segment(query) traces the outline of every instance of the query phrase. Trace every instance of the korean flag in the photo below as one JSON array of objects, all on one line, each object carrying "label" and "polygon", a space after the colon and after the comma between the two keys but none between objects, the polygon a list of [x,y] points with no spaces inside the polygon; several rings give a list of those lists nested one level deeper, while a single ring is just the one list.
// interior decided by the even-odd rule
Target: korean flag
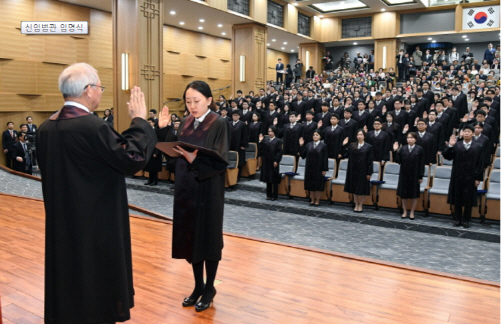
[{"label": "korean flag", "polygon": [[481,29],[492,28],[499,28],[500,25],[499,20],[500,15],[499,14],[500,6],[484,6],[486,7],[468,8],[463,8],[463,30]]}]

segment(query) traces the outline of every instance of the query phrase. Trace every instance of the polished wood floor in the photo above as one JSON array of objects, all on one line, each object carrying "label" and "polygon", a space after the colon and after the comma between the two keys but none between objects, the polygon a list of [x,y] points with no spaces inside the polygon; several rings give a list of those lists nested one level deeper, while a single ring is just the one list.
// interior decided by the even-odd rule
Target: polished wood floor
[{"label": "polished wood floor", "polygon": [[[154,221],[138,217],[131,217],[136,303],[130,323],[151,324],[176,323],[249,323],[253,324],[272,323],[385,323],[483,323],[500,323],[500,295],[499,284],[461,278],[357,258],[229,235],[225,235],[225,246],[218,276],[217,294],[213,307],[202,313],[196,313],[193,308],[181,308],[182,297],[191,292],[193,285],[190,265],[184,261],[170,259],[171,225],[165,221]],[[0,194],[0,289],[3,323],[32,324],[43,323],[44,209],[41,201]]]}]

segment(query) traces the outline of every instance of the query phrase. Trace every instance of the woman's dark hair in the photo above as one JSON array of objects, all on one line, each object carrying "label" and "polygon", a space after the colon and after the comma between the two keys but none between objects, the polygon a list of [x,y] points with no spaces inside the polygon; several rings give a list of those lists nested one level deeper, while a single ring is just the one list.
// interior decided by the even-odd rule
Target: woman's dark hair
[{"label": "woman's dark hair", "polygon": [[224,101],[226,101],[226,99],[224,95],[219,95],[220,98],[223,98]]},{"label": "woman's dark hair", "polygon": [[110,109],[106,109],[105,108],[104,113],[105,118],[107,116],[106,113],[107,112],[109,112],[109,115],[111,115],[111,110]]},{"label": "woman's dark hair", "polygon": [[[351,145],[350,143],[351,149],[356,150],[358,149],[358,140],[356,142],[352,142]],[[356,133],[357,137],[359,132],[363,132],[362,133],[364,137],[364,142],[366,138],[366,132],[362,129],[358,129]]]},{"label": "woman's dark hair", "polygon": [[268,127],[268,130],[271,130],[276,136],[277,130],[277,128],[275,126],[272,126]]},{"label": "woman's dark hair", "polygon": [[317,129],[318,130],[315,130],[312,134],[312,135],[317,134],[321,137],[319,138],[322,139],[323,138],[322,133],[322,132]]},{"label": "woman's dark hair", "polygon": [[416,140],[417,140],[417,136],[416,132],[410,132],[406,135],[408,136],[406,137],[411,136]]},{"label": "woman's dark hair", "polygon": [[291,68],[291,65],[289,64],[287,64],[286,68]]},{"label": "woman's dark hair", "polygon": [[[214,111],[216,110],[216,105],[214,101],[210,87],[206,82],[202,81],[194,81],[187,85],[187,86],[183,94],[183,100],[185,100],[186,95],[186,91],[191,88],[197,91],[207,98],[212,98],[212,101],[208,108]],[[185,109],[187,109],[186,104],[185,105]]]},{"label": "woman's dark hair", "polygon": [[255,115],[259,118],[256,120],[260,121],[261,118],[259,113],[255,112],[254,111],[251,115],[251,117]]}]

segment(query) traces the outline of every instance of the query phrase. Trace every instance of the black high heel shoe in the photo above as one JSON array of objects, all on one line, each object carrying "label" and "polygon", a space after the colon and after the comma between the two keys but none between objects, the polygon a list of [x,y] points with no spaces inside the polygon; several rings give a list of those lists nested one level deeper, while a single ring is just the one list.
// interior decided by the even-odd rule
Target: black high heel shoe
[{"label": "black high heel shoe", "polygon": [[202,292],[199,294],[195,294],[195,297],[193,292],[190,297],[184,298],[184,299],[181,306],[186,307],[194,306],[197,302],[202,294]]},{"label": "black high heel shoe", "polygon": [[205,310],[209,308],[217,292],[215,288],[214,291],[214,293],[209,303],[204,303],[201,301],[197,303],[196,302],[195,308],[196,312],[200,312]]}]

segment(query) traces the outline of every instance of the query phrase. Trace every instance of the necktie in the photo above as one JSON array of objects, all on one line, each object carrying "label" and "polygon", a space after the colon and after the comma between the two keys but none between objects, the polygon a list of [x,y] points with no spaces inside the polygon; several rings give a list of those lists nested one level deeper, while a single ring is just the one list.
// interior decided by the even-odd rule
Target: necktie
[{"label": "necktie", "polygon": [[200,122],[199,120],[195,119],[194,124],[194,129],[195,129],[199,126]]},{"label": "necktie", "polygon": [[10,130],[11,137],[14,138],[14,135],[12,130]]},{"label": "necktie", "polygon": [[464,143],[465,149],[468,150],[470,146],[471,143]]},{"label": "necktie", "polygon": [[294,125],[293,126],[291,123],[290,128],[293,129]]},{"label": "necktie", "polygon": [[26,169],[28,169],[28,166],[31,165],[30,157],[27,150],[26,143],[23,143],[23,148],[25,153]]},{"label": "necktie", "polygon": [[360,149],[363,145],[364,144],[358,144],[358,149]]},{"label": "necktie", "polygon": [[378,131],[379,132],[375,132],[375,137],[377,137],[378,136],[380,132]]},{"label": "necktie", "polygon": [[413,147],[409,146],[409,153],[411,153],[413,149]]},{"label": "necktie", "polygon": [[398,116],[400,112],[401,111],[395,111],[396,116]]},{"label": "necktie", "polygon": [[317,147],[318,143],[316,142],[314,142],[314,149]]},{"label": "necktie", "polygon": [[422,138],[424,135],[424,133],[419,133],[420,137]]}]

